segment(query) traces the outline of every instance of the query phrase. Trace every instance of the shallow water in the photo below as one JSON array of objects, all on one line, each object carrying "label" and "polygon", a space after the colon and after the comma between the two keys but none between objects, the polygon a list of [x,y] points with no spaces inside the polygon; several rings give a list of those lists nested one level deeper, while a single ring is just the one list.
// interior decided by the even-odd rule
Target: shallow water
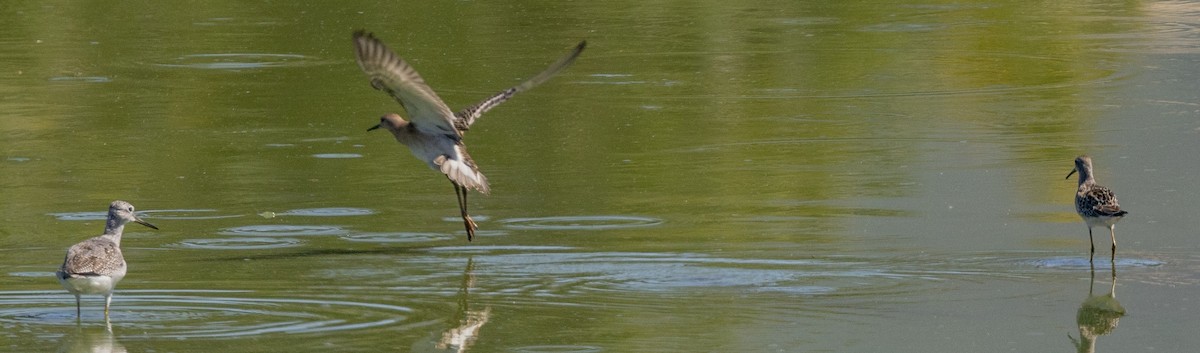
[{"label": "shallow water", "polygon": [[[1200,220],[1186,203],[1200,196],[1200,165],[1187,158],[1200,148],[1200,3],[1185,1],[1101,3],[888,3],[766,1],[675,3],[479,3],[475,2],[292,4],[16,3],[0,14],[0,220],[0,351],[84,351],[114,347],[141,352],[474,351],[487,352],[810,352],[1189,351],[1200,343],[1194,332],[1200,282]],[[353,60],[350,32],[370,29],[415,66],[451,107],[463,107],[532,75],[584,38],[590,42],[581,59],[557,78],[490,111],[466,136],[474,158],[492,182],[492,195],[470,194],[470,207],[480,228],[475,242],[467,243],[448,183],[383,133],[364,131],[397,105],[371,88]],[[72,298],[52,278],[67,247],[102,230],[105,204],[128,199],[158,231],[130,224],[122,244],[131,269],[114,296],[111,322],[104,324],[101,297],[85,297],[82,319],[75,321]],[[1085,229],[1071,207],[1075,181],[1062,179],[1082,152],[1095,158],[1099,182],[1114,189],[1130,215],[1118,225],[1118,258],[1109,264],[1108,235],[1096,229],[1097,265],[1088,265]]]}]

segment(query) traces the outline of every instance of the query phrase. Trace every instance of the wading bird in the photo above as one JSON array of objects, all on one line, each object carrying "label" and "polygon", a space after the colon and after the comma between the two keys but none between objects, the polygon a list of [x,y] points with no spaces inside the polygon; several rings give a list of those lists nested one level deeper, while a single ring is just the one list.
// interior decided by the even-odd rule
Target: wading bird
[{"label": "wading bird", "polygon": [[131,221],[157,230],[157,227],[142,220],[134,214],[134,207],[127,202],[118,200],[111,203],[109,207],[104,231],[102,235],[85,240],[70,247],[56,276],[65,289],[75,296],[77,307],[77,319],[80,315],[81,294],[101,294],[105,297],[104,316],[107,322],[112,295],[116,284],[126,275],[127,266],[120,248],[120,244],[124,226]]},{"label": "wading bird", "polygon": [[1092,234],[1092,227],[1103,226],[1109,229],[1112,242],[1112,254],[1110,260],[1115,262],[1116,241],[1115,236],[1115,224],[1128,213],[1121,209],[1114,194],[1110,189],[1096,184],[1093,172],[1092,160],[1089,156],[1081,155],[1075,159],[1075,168],[1066,176],[1068,180],[1072,174],[1078,173],[1078,187],[1075,199],[1075,209],[1088,227],[1091,250],[1088,261],[1093,261],[1095,249]]}]

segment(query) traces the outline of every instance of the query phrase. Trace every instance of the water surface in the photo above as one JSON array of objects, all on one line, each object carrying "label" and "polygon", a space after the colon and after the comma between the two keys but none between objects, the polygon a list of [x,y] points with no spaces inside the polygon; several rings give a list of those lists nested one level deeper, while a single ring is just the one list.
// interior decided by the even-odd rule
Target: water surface
[{"label": "water surface", "polygon": [[[0,351],[84,351],[108,348],[142,352],[366,352],[393,351],[567,352],[898,352],[1189,351],[1200,343],[1194,332],[1200,290],[1199,221],[1189,203],[1200,197],[1200,165],[1187,158],[1200,150],[1200,2],[890,2],[477,2],[207,3],[13,3],[0,13],[0,255]],[[476,242],[466,242],[450,185],[385,133],[364,131],[398,105],[371,87],[353,60],[350,32],[370,29],[412,64],[452,108],[464,107],[533,75],[585,38],[590,45],[576,64],[551,81],[490,111],[465,137],[473,157],[492,182],[492,194],[468,199],[480,229]],[[104,206],[116,198],[131,201],[159,230],[130,226],[122,243],[130,270],[114,297],[111,323],[104,324],[101,297],[86,297],[81,320],[52,275],[68,246],[102,231]],[[1071,208],[1075,182],[1064,179],[1076,154],[1091,154],[1101,183],[1113,188],[1130,215],[1116,227],[1120,246],[1115,263],[1088,264],[1086,229]],[[1097,259],[1108,259],[1108,235],[1097,228]]]}]

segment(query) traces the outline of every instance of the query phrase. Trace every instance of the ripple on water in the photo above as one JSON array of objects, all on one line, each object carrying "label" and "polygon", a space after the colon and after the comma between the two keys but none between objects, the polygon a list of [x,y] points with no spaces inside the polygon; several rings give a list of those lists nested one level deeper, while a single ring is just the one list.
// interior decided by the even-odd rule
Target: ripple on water
[{"label": "ripple on water", "polygon": [[229,70],[254,69],[281,67],[299,67],[320,64],[312,58],[307,56],[294,54],[248,53],[228,53],[226,54],[198,54],[186,55],[176,58],[169,63],[160,63],[156,66],[175,68]]},{"label": "ripple on water", "polygon": [[[112,325],[135,328],[142,335],[149,338],[226,338],[273,334],[297,334],[354,330],[398,324],[404,322],[414,310],[402,306],[361,302],[294,298],[258,298],[237,296],[252,294],[248,291],[125,291],[115,298],[111,318]],[[35,291],[0,292],[0,327],[22,326],[22,331],[35,331],[44,326],[59,327],[76,325],[74,297],[63,293]],[[81,321],[85,323],[103,323],[103,306],[93,300],[83,307]]]},{"label": "ripple on water", "polygon": [[150,210],[137,212],[145,218],[166,219],[193,220],[220,219],[241,217],[244,215],[231,215],[207,214],[218,211],[213,209],[169,209],[167,210]]},{"label": "ripple on water", "polygon": [[[834,293],[869,293],[873,295],[912,290],[912,284],[934,279],[934,275],[918,275],[890,270],[886,265],[843,259],[805,259],[801,260],[779,259],[744,259],[713,257],[697,254],[611,252],[588,253],[571,251],[579,249],[559,247],[454,246],[427,249],[431,252],[470,253],[478,263],[485,263],[491,272],[518,283],[505,284],[499,293],[518,294],[523,297],[560,296],[579,291],[598,291],[661,292],[696,289],[741,288],[758,292],[771,292],[804,295],[820,295]],[[555,278],[547,283],[544,278]]]},{"label": "ripple on water", "polygon": [[100,76],[58,76],[56,77],[51,77],[49,81],[62,82],[74,82],[97,83],[105,83],[113,81],[110,77]]},{"label": "ripple on water", "polygon": [[232,250],[252,250],[267,249],[288,248],[302,245],[303,241],[294,238],[272,237],[236,237],[233,238],[191,239],[184,240],[178,243],[171,245],[175,247],[197,249]]},{"label": "ripple on water", "polygon": [[64,213],[52,213],[46,214],[54,217],[59,220],[68,221],[76,221],[99,220],[105,220],[107,216],[107,212],[66,212]]},{"label": "ripple on water", "polygon": [[[1041,268],[1074,269],[1089,269],[1093,268],[1093,264],[1082,256],[1066,256],[1062,257],[1056,257],[1026,260],[1028,264]],[[1148,259],[1124,258],[1118,258],[1115,262],[1116,268],[1143,267],[1157,267],[1165,264],[1165,262]],[[1097,261],[1094,262],[1094,268],[1101,269],[1099,268],[1107,269],[1111,268],[1113,264],[1107,261],[1100,261],[1102,256],[1097,256]],[[1107,260],[1107,258],[1102,259]]]},{"label": "ripple on water", "polygon": [[[242,217],[244,215],[207,215],[203,213],[217,212],[217,210],[209,209],[169,209],[165,210],[146,210],[136,212],[144,218],[157,219],[203,220],[208,219],[217,219]],[[103,220],[107,219],[107,212],[67,212],[63,213],[52,213],[46,214],[64,221],[80,221]]]},{"label": "ripple on water", "polygon": [[338,207],[330,207],[326,208],[317,208],[297,209],[276,213],[275,216],[300,216],[323,217],[350,216],[358,216],[371,215],[376,213],[374,210],[362,208]]},{"label": "ripple on water", "polygon": [[525,218],[514,218],[501,221],[506,227],[514,229],[545,230],[601,230],[646,227],[655,226],[664,222],[660,219],[647,217],[633,216],[608,215],[606,216],[572,216]]},{"label": "ripple on water", "polygon": [[335,226],[319,225],[252,225],[224,229],[219,233],[225,235],[248,236],[257,237],[266,236],[270,237],[275,236],[305,236],[338,235],[347,233],[343,228]]},{"label": "ripple on water", "polygon": [[452,235],[437,233],[403,232],[381,232],[377,233],[358,233],[340,236],[340,238],[346,240],[356,242],[391,243],[416,242],[427,242],[449,240],[456,238]]},{"label": "ripple on water", "polygon": [[359,158],[364,157],[360,154],[354,153],[323,153],[319,154],[315,154],[311,155],[315,158],[324,159],[346,159]]},{"label": "ripple on water", "polygon": [[512,348],[511,350],[515,352],[530,353],[593,353],[602,352],[603,348],[592,346],[562,345],[538,345],[536,346],[528,346]]}]

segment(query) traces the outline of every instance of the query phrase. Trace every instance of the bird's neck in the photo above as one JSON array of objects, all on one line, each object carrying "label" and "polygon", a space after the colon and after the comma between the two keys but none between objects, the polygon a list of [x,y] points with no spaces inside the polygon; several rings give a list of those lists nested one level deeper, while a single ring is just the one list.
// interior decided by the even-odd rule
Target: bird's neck
[{"label": "bird's neck", "polygon": [[125,223],[118,219],[113,218],[109,218],[106,222],[105,230],[102,236],[110,239],[114,242],[119,245],[123,231]]},{"label": "bird's neck", "polygon": [[1078,185],[1082,186],[1086,184],[1089,185],[1095,184],[1095,180],[1091,169],[1087,168],[1081,168],[1078,172]]}]

